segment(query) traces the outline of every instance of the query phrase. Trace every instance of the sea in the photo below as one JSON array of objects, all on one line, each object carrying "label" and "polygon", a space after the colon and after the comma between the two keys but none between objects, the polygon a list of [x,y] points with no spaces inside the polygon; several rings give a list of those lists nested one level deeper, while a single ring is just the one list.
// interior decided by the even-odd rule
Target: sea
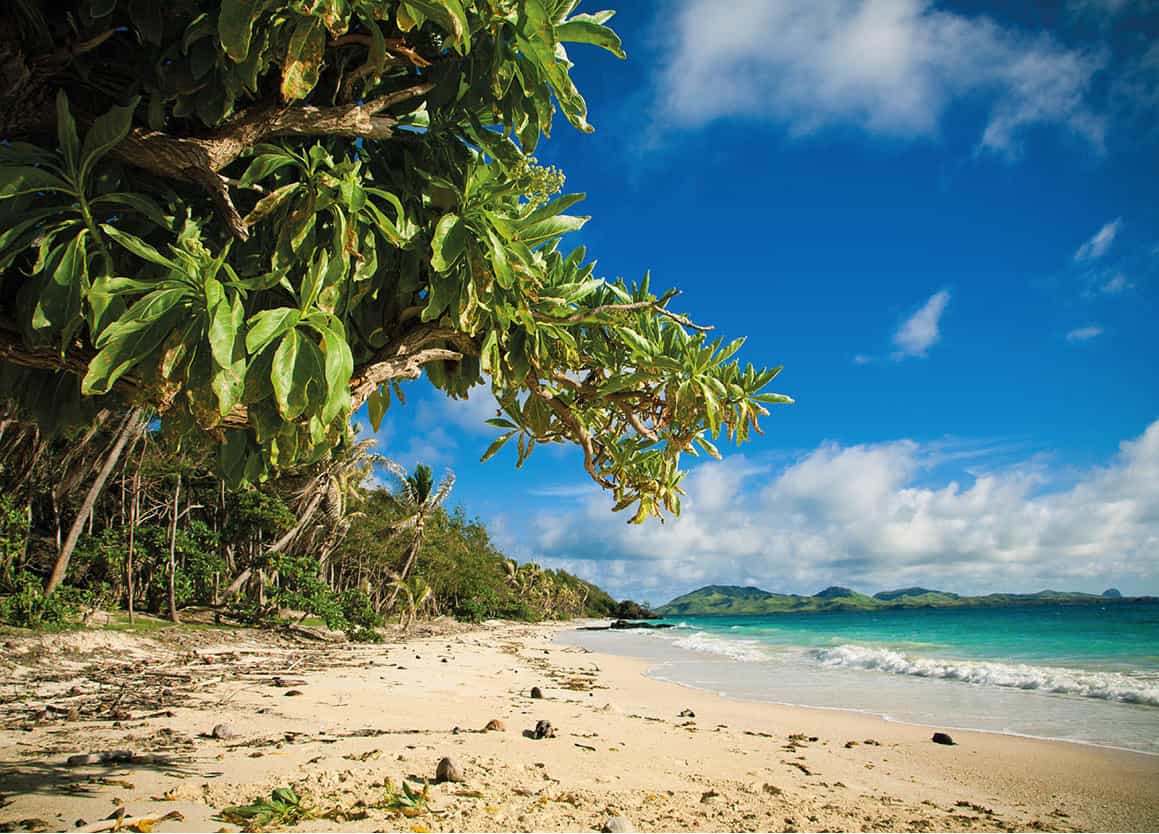
[{"label": "sea", "polygon": [[1116,603],[804,613],[746,616],[687,617],[663,621],[675,627],[661,630],[568,631],[560,639],[599,652],[643,658],[650,662],[650,676],[740,699],[863,712],[901,722],[945,729],[969,729],[1086,743],[1159,755],[1159,601],[1125,601]]}]

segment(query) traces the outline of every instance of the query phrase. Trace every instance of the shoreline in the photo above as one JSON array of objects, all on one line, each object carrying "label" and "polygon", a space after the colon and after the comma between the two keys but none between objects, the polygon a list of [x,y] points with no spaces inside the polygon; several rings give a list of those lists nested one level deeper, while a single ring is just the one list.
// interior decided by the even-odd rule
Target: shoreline
[{"label": "shoreline", "polygon": [[[928,729],[862,713],[740,700],[648,676],[649,661],[565,645],[556,638],[580,624],[489,624],[473,628],[451,625],[377,646],[305,643],[255,632],[170,634],[157,637],[96,632],[10,639],[0,665],[0,821],[19,831],[21,821],[37,821],[67,831],[109,830],[108,814],[124,807],[127,819],[182,815],[156,824],[154,831],[237,830],[220,820],[220,811],[291,785],[321,815],[300,825],[299,830],[598,831],[608,816],[626,815],[638,830],[1153,830],[1159,823],[1159,758],[1129,751],[986,732],[954,731],[955,747],[932,744]],[[465,770],[466,782],[430,784],[430,809],[411,819],[384,805],[384,780],[432,779],[442,756],[452,756]],[[123,763],[67,767],[71,755],[117,749],[173,758],[166,766]],[[527,738],[539,720],[553,724],[554,738]],[[502,732],[481,730],[492,719],[507,725]],[[218,723],[229,728],[228,738],[213,738]],[[529,698],[530,686],[542,687],[543,699]]]},{"label": "shoreline", "polygon": [[743,703],[764,704],[806,710],[830,711],[858,715],[892,724],[899,724],[933,731],[937,730],[959,732],[979,733],[1096,748],[1151,757],[1159,757],[1159,752],[1141,750],[1100,742],[1039,735],[1018,732],[959,726],[948,724],[928,724],[896,718],[868,709],[807,704],[784,701],[749,698],[709,689],[680,681],[659,677],[651,674],[659,666],[653,666],[640,673],[649,679]]}]

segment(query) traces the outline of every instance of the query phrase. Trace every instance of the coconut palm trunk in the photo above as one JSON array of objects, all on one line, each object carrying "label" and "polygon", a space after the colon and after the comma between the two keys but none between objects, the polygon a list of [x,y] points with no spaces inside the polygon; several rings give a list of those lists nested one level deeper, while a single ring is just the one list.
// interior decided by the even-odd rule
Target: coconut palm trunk
[{"label": "coconut palm trunk", "polygon": [[173,497],[173,504],[169,548],[168,581],[168,595],[169,617],[172,622],[179,623],[180,621],[176,603],[175,584],[176,558],[175,558],[180,489],[181,485],[181,475],[178,471]]}]

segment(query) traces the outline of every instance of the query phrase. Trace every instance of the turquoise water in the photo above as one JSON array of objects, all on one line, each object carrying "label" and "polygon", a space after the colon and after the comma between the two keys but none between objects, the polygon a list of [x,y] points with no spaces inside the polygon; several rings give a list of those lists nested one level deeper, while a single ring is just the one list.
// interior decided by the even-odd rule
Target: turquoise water
[{"label": "turquoise water", "polygon": [[670,621],[676,628],[646,632],[577,632],[566,639],[597,650],[641,656],[654,661],[652,676],[741,698],[870,712],[904,722],[1057,738],[1159,753],[1159,602],[1026,606],[965,609],[903,609],[875,612],[826,612],[759,616],[683,618]]}]

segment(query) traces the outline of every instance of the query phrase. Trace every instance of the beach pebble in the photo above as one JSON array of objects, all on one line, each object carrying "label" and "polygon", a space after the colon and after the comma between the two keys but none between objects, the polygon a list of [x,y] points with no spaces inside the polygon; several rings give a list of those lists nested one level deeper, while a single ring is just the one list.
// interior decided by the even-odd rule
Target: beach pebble
[{"label": "beach pebble", "polygon": [[954,745],[955,743],[951,736],[949,734],[942,732],[935,732],[932,736],[931,740],[935,743],[945,745]]},{"label": "beach pebble", "polygon": [[288,697],[295,696],[300,696],[303,694],[300,690],[294,689],[290,689],[285,692],[284,696]]},{"label": "beach pebble", "polygon": [[536,739],[555,738],[555,729],[549,720],[539,720],[532,732],[532,737]]},{"label": "beach pebble", "polygon": [[453,759],[449,757],[444,757],[438,763],[436,770],[436,780],[439,782],[454,782],[456,783],[464,781],[464,773],[462,767]]},{"label": "beach pebble", "polygon": [[626,832],[634,832],[635,830],[631,822],[627,817],[621,816],[611,816],[606,819],[601,830],[607,834],[622,834]]},{"label": "beach pebble", "polygon": [[530,697],[533,699],[542,699],[543,695],[542,690],[537,686],[531,688],[530,693]]},{"label": "beach pebble", "polygon": [[683,709],[678,715],[678,717],[685,718],[696,718],[694,711],[690,709]]},{"label": "beach pebble", "polygon": [[226,724],[218,724],[211,730],[211,736],[216,739],[225,740],[235,738],[237,734],[232,727]]},{"label": "beach pebble", "polygon": [[495,731],[502,732],[506,731],[505,723],[499,719],[492,719],[483,728],[485,732],[490,731]]}]

